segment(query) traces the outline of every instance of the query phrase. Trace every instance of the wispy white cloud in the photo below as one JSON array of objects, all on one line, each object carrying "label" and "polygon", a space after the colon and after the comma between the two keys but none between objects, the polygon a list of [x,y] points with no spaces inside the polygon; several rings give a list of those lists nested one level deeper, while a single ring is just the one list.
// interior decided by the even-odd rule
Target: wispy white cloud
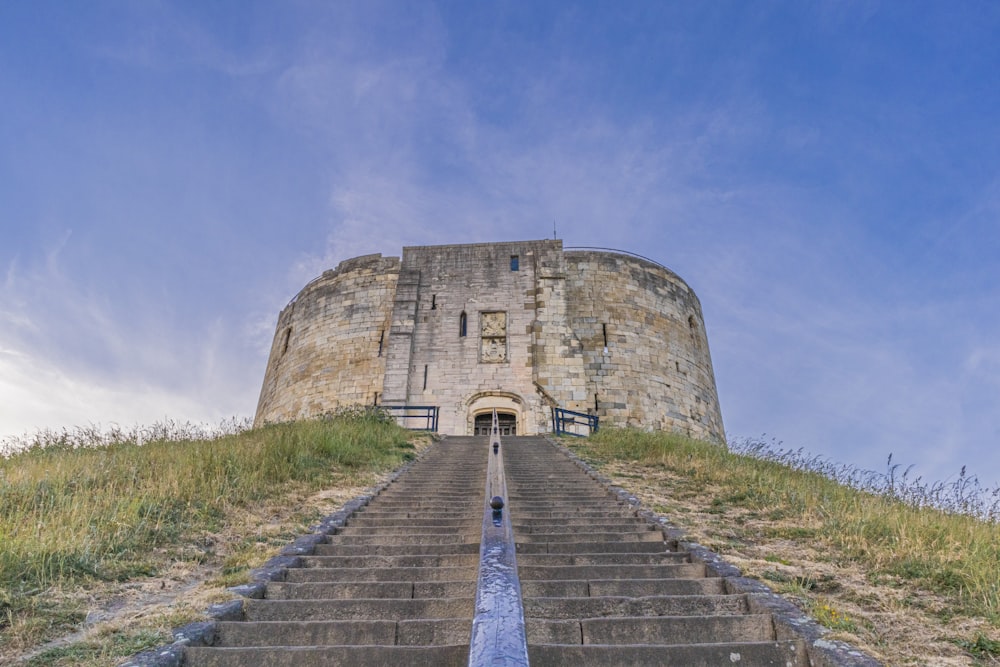
[{"label": "wispy white cloud", "polygon": [[41,428],[59,428],[93,424],[145,424],[169,418],[215,423],[233,415],[217,408],[208,408],[189,392],[169,392],[153,383],[96,383],[89,374],[68,375],[58,366],[46,363],[43,359],[12,350],[0,350],[0,422],[3,426],[0,438],[30,434]]},{"label": "wispy white cloud", "polygon": [[0,436],[26,430],[95,422],[131,422],[169,417],[213,421],[228,416],[249,414],[256,394],[257,369],[243,368],[241,349],[252,344],[257,331],[246,335],[233,330],[222,320],[216,320],[203,329],[192,323],[189,330],[173,328],[166,330],[154,304],[114,304],[97,287],[87,285],[64,267],[60,257],[71,250],[68,233],[33,265],[22,261],[0,289]]}]

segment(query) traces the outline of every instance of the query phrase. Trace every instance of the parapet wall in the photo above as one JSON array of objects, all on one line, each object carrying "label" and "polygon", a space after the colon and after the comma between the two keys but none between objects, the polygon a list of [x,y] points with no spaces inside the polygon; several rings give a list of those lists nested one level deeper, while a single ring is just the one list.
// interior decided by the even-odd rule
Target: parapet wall
[{"label": "parapet wall", "polygon": [[691,289],[675,274],[654,262],[612,251],[564,250],[560,240],[406,247],[401,259],[370,255],[346,261],[307,285],[279,316],[256,416],[256,423],[316,416],[346,405],[440,405],[440,431],[453,435],[473,434],[477,416],[495,408],[516,418],[518,434],[542,433],[551,430],[550,408],[557,407],[598,414],[603,424],[678,431],[724,443],[724,432],[700,303]]}]

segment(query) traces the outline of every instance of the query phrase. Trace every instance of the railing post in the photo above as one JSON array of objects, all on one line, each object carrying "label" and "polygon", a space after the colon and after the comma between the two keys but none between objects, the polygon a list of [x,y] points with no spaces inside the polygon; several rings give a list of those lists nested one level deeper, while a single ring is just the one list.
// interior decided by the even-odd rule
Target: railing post
[{"label": "railing post", "polygon": [[503,454],[497,414],[494,409],[488,453],[489,459],[485,493],[479,574],[468,667],[527,667],[529,663],[521,592],[517,570],[515,546],[503,466]]}]

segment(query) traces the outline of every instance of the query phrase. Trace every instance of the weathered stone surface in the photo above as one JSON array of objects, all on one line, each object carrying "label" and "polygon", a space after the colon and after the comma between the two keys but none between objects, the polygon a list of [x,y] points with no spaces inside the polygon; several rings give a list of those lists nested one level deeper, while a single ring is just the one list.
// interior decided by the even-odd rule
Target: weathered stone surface
[{"label": "weathered stone surface", "polygon": [[519,435],[550,432],[552,406],[596,414],[606,424],[682,431],[697,437],[723,442],[724,432],[700,303],[691,289],[674,273],[651,261],[614,251],[564,250],[559,240],[405,247],[401,259],[370,255],[347,260],[307,285],[280,314],[259,401],[256,423],[320,415],[346,405],[440,405],[439,431],[454,435],[473,434],[476,416],[495,409],[514,416]]}]

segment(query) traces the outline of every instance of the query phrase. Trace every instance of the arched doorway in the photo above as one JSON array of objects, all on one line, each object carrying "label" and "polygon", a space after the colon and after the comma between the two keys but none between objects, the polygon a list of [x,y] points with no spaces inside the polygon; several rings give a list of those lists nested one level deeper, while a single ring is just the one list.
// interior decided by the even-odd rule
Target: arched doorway
[{"label": "arched doorway", "polygon": [[[517,435],[517,418],[516,414],[497,411],[499,434],[502,436],[508,436]],[[492,411],[488,413],[482,413],[475,416],[474,427],[474,435],[490,435],[492,428]]]},{"label": "arched doorway", "polygon": [[493,409],[497,412],[501,437],[528,433],[524,421],[524,403],[522,398],[516,394],[500,391],[490,391],[474,394],[466,400],[467,420],[467,433],[478,435],[489,435],[492,427],[492,419]]}]

